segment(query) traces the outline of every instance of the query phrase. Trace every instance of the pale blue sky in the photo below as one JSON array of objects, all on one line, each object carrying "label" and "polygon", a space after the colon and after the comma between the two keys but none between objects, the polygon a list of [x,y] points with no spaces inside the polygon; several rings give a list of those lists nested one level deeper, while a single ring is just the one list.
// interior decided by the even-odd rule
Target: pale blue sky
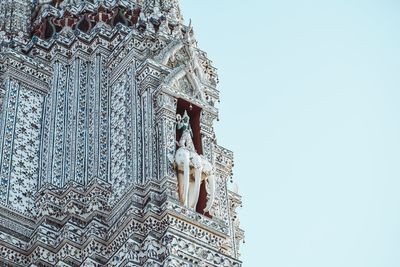
[{"label": "pale blue sky", "polygon": [[325,1],[285,0],[274,1],[266,0],[181,0],[185,19],[192,19],[199,46],[206,51],[219,70],[222,101],[220,105],[220,121],[216,127],[219,143],[235,152],[234,178],[239,185],[244,203],[241,213],[242,226],[246,232],[246,243],[241,250],[245,267],[400,267],[400,2],[393,0],[360,1],[344,0]]}]

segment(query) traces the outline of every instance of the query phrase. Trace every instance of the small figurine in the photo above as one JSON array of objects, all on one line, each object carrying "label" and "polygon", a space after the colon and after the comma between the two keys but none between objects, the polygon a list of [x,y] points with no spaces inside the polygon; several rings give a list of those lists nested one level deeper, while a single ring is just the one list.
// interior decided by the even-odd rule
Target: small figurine
[{"label": "small figurine", "polygon": [[177,115],[177,128],[178,130],[182,130],[182,134],[181,139],[180,139],[178,144],[180,147],[184,147],[188,149],[188,150],[195,151],[194,145],[192,140],[193,136],[193,133],[190,124],[190,118],[188,115],[186,109],[182,118],[180,114]]}]

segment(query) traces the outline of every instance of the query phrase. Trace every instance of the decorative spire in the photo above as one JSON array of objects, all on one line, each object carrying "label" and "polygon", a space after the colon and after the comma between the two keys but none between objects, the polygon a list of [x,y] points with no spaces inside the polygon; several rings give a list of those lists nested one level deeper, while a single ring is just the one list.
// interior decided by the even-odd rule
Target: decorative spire
[{"label": "decorative spire", "polygon": [[147,12],[151,12],[155,10],[159,10],[166,16],[169,21],[175,21],[177,24],[182,22],[182,18],[179,5],[179,0],[136,0],[137,4],[143,7],[143,9],[149,11]]},{"label": "decorative spire", "polygon": [[180,9],[179,0],[160,0],[161,4],[161,8],[167,15],[169,20],[175,20],[178,22],[176,23],[181,23],[183,19],[182,18],[181,12]]}]

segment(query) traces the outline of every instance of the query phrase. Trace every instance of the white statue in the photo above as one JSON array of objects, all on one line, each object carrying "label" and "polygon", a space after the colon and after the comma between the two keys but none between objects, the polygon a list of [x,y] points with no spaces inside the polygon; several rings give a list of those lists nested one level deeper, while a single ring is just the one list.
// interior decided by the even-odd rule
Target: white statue
[{"label": "white statue", "polygon": [[178,175],[179,197],[182,204],[189,208],[196,209],[199,197],[201,182],[205,180],[208,199],[204,212],[209,212],[214,201],[215,193],[215,179],[213,165],[203,156],[196,153],[192,139],[193,135],[190,125],[190,119],[186,111],[185,112],[182,118],[178,113],[177,118],[177,129],[182,131],[182,136],[178,143],[179,147],[175,155],[175,163]]}]

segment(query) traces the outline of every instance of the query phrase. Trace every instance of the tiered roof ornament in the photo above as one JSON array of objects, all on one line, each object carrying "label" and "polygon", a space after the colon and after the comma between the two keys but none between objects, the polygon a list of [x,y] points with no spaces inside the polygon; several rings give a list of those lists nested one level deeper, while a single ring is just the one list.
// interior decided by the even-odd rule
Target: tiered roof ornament
[{"label": "tiered roof ornament", "polygon": [[33,35],[40,37],[42,39],[48,39],[61,31],[65,28],[78,29],[84,32],[88,32],[95,27],[97,23],[102,23],[114,27],[119,23],[129,27],[135,27],[141,31],[148,29],[155,32],[172,33],[176,30],[183,20],[180,12],[178,0],[161,0],[157,1],[151,0],[138,0],[136,1],[124,0],[40,0],[35,5],[36,11],[34,15]]}]

